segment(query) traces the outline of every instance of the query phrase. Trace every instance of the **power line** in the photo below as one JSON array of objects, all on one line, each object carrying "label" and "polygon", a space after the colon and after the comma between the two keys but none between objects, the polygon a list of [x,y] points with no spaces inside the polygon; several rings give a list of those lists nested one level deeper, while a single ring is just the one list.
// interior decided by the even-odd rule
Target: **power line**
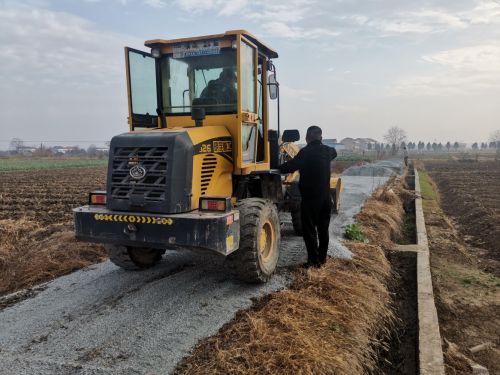
[{"label": "power line", "polygon": [[[25,140],[21,138],[19,138],[20,140],[24,142],[35,143],[102,143],[107,142],[111,139],[105,140]],[[0,140],[0,142],[5,143],[9,143],[13,140]]]}]

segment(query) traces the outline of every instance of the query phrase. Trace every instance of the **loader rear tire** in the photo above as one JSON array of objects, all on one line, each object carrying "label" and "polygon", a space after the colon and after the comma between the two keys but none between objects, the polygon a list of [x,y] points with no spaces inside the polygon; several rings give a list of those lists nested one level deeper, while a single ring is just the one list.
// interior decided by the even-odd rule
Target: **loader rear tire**
[{"label": "loader rear tire", "polygon": [[250,198],[241,200],[238,204],[238,208],[240,213],[240,244],[239,249],[229,256],[236,269],[238,278],[244,281],[254,283],[265,283],[270,279],[276,268],[279,256],[280,238],[280,223],[276,206],[269,200],[258,198]]},{"label": "loader rear tire", "polygon": [[120,267],[126,270],[138,270],[151,268],[161,260],[162,255],[165,251],[157,249],[137,247],[114,245],[106,245],[105,247],[111,262]]}]

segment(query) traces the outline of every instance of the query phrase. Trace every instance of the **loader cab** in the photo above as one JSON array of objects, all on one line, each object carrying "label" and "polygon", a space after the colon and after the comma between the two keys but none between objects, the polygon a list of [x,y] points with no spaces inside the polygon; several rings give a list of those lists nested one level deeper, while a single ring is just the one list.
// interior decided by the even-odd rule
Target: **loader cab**
[{"label": "loader cab", "polygon": [[269,125],[269,98],[277,98],[277,89],[276,72],[271,60],[278,57],[276,52],[256,39],[253,35],[243,30],[236,30],[220,34],[192,38],[168,40],[159,39],[146,41],[145,45],[151,49],[151,53],[125,48],[127,73],[129,108],[129,124],[131,132],[142,131],[167,131],[180,128],[223,126],[229,131],[232,141],[233,175],[244,175],[269,170],[271,157],[268,137]]}]

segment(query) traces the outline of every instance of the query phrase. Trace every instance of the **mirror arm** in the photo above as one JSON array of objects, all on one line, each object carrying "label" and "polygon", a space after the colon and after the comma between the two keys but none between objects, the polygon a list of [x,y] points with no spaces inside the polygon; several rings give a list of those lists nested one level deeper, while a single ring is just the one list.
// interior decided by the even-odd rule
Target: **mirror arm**
[{"label": "mirror arm", "polygon": [[277,124],[278,138],[280,135],[280,99],[279,90],[279,86],[278,83],[276,87],[277,91]]},{"label": "mirror arm", "polygon": [[280,101],[279,88],[279,84],[277,78],[276,72],[276,68],[272,62],[271,60],[272,70],[272,71],[274,75],[276,83],[277,97],[277,122],[278,138],[280,135]]}]

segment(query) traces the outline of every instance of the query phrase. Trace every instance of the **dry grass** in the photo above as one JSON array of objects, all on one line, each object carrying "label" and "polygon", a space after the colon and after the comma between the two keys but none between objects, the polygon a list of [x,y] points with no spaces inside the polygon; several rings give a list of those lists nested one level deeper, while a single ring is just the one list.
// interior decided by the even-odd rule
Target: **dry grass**
[{"label": "dry grass", "polygon": [[223,327],[218,335],[202,341],[190,356],[184,359],[177,369],[176,374],[356,374],[373,373],[377,371],[378,353],[384,349],[385,342],[395,321],[388,285],[393,277],[389,263],[384,254],[384,247],[390,247],[394,239],[401,235],[400,229],[404,212],[402,203],[397,192],[402,186],[400,181],[392,181],[392,188],[379,189],[373,198],[368,200],[358,218],[360,226],[369,239],[371,243],[348,242],[347,246],[356,254],[352,260],[331,259],[321,269],[295,270],[295,280],[291,288],[274,294],[258,302],[252,309],[238,314],[235,320]]},{"label": "dry grass", "polygon": [[41,282],[46,281],[105,259],[104,249],[100,246],[75,241],[73,230],[69,224],[55,224],[43,226],[34,221],[24,218],[15,220],[8,219],[0,221],[0,295],[22,288],[29,287]]}]

